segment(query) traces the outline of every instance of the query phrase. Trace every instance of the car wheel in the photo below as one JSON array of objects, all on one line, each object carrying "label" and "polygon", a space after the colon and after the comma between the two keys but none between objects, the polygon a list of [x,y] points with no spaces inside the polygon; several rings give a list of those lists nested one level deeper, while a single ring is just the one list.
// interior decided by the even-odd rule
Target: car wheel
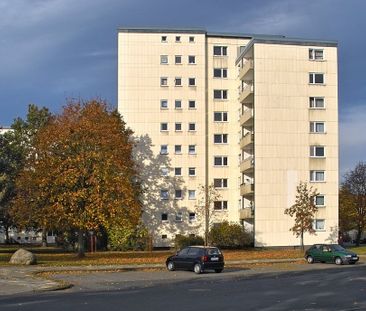
[{"label": "car wheel", "polygon": [[174,271],[175,269],[174,263],[171,261],[169,261],[167,265],[167,269],[170,271]]},{"label": "car wheel", "polygon": [[309,264],[313,264],[314,262],[314,258],[313,257],[309,255],[309,257],[308,255],[306,259]]},{"label": "car wheel", "polygon": [[198,263],[194,265],[194,271],[197,275],[198,274],[202,273],[202,268],[200,264]]},{"label": "car wheel", "polygon": [[342,265],[343,263],[342,259],[340,257],[336,257],[335,260],[335,264],[338,265]]},{"label": "car wheel", "polygon": [[216,274],[217,273],[220,273],[224,270],[222,269],[215,269]]}]

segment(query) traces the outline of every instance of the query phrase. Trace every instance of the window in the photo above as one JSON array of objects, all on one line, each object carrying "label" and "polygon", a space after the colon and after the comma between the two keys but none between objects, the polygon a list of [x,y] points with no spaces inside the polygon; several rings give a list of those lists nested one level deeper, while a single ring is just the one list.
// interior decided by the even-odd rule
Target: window
[{"label": "window", "polygon": [[175,86],[182,86],[182,79],[180,77],[176,77],[175,80]]},{"label": "window", "polygon": [[164,235],[161,235],[162,240],[163,240],[167,239],[167,235],[166,234],[162,234]]},{"label": "window", "polygon": [[196,199],[196,191],[194,190],[188,190],[188,199],[192,200]]},{"label": "window", "polygon": [[229,201],[214,201],[214,210],[227,210],[228,202]]},{"label": "window", "polygon": [[161,169],[161,175],[164,176],[168,176],[169,170],[168,168],[164,167],[162,168]]},{"label": "window", "polygon": [[196,221],[196,213],[192,212],[189,212],[189,221],[191,222]]},{"label": "window", "polygon": [[188,82],[189,86],[196,86],[196,79],[194,78],[189,78]]},{"label": "window", "polygon": [[322,97],[309,97],[309,107],[312,108],[324,108],[325,106],[324,98]]},{"label": "window", "polygon": [[309,73],[309,83],[312,84],[324,84],[324,74],[322,73]]},{"label": "window", "polygon": [[188,175],[191,176],[196,176],[196,168],[194,167],[189,167],[188,171]]},{"label": "window", "polygon": [[228,160],[227,156],[215,156],[214,159],[214,165],[217,166],[227,166],[228,164]]},{"label": "window", "polygon": [[163,189],[165,190],[160,190],[160,198],[163,200],[167,200],[169,198],[168,191],[169,190]]},{"label": "window", "polygon": [[160,55],[160,63],[163,64],[168,64],[168,56],[166,55]]},{"label": "window", "polygon": [[168,123],[160,123],[160,131],[168,131]]},{"label": "window", "polygon": [[181,64],[182,63],[182,59],[181,55],[175,55],[175,64]]},{"label": "window", "polygon": [[194,36],[190,36],[189,39],[190,44],[191,43],[195,42],[195,37]]},{"label": "window", "polygon": [[196,131],[196,124],[194,123],[189,123],[188,128],[189,131]]},{"label": "window", "polygon": [[180,100],[175,100],[175,109],[181,109],[182,107],[182,101]]},{"label": "window", "polygon": [[196,102],[193,100],[189,100],[188,105],[190,110],[191,109],[195,109],[196,107]]},{"label": "window", "polygon": [[161,36],[161,42],[167,42],[167,36]]},{"label": "window", "polygon": [[314,202],[317,207],[324,207],[325,205],[325,196],[321,194],[320,194],[316,196],[315,195]]},{"label": "window", "polygon": [[175,123],[175,131],[182,131],[182,123]]},{"label": "window", "polygon": [[310,132],[313,133],[325,133],[325,123],[323,122],[310,122]]},{"label": "window", "polygon": [[216,78],[227,78],[227,69],[225,68],[214,68],[213,76]]},{"label": "window", "polygon": [[180,36],[176,36],[175,39],[176,42],[181,42],[181,37]]},{"label": "window", "polygon": [[168,86],[168,78],[166,77],[161,77],[160,80],[160,85],[163,86]]},{"label": "window", "polygon": [[181,167],[177,167],[174,169],[175,175],[176,176],[181,176],[182,174],[182,168]]},{"label": "window", "polygon": [[213,55],[216,56],[226,56],[227,54],[227,47],[225,46],[214,46],[213,51]]},{"label": "window", "polygon": [[161,145],[160,150],[160,154],[164,155],[168,154],[168,145]]},{"label": "window", "polygon": [[196,154],[196,145],[189,145],[188,149],[188,153],[191,154]]},{"label": "window", "polygon": [[217,144],[224,144],[228,143],[228,134],[214,134],[214,143]]},{"label": "window", "polygon": [[228,186],[228,179],[224,178],[220,178],[218,179],[214,179],[214,187],[217,188],[227,188]]},{"label": "window", "polygon": [[191,55],[189,55],[188,58],[188,63],[191,64],[196,64],[196,61],[195,56]]},{"label": "window", "polygon": [[183,220],[183,216],[182,212],[177,212],[175,215],[175,221],[178,222],[182,222]]},{"label": "window", "polygon": [[310,171],[310,181],[313,182],[324,182],[325,180],[325,171],[317,170],[314,170]]},{"label": "window", "polygon": [[323,146],[310,146],[310,157],[325,157],[325,147]]},{"label": "window", "polygon": [[323,60],[324,58],[324,51],[321,49],[309,49],[309,60]]},{"label": "window", "polygon": [[168,214],[166,213],[162,213],[161,216],[161,221],[165,222],[168,221]]},{"label": "window", "polygon": [[228,113],[226,112],[214,112],[214,122],[227,122],[228,120]]},{"label": "window", "polygon": [[325,229],[325,220],[323,219],[315,219],[314,222],[313,226],[314,230],[319,231],[324,231]]},{"label": "window", "polygon": [[175,154],[181,154],[182,152],[182,145],[175,145]]},{"label": "window", "polygon": [[175,199],[182,199],[182,190],[180,189],[176,189],[175,192]]},{"label": "window", "polygon": [[228,98],[227,94],[228,94],[227,90],[214,90],[214,99],[226,99]]},{"label": "window", "polygon": [[163,109],[168,109],[168,100],[164,99],[163,98],[160,102],[160,108]]}]

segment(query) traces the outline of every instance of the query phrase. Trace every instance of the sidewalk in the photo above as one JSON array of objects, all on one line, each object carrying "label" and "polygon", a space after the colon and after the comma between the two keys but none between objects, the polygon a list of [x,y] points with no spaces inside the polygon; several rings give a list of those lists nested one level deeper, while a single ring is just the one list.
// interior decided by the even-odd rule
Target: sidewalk
[{"label": "sidewalk", "polygon": [[[153,281],[166,280],[168,276],[173,276],[172,280],[189,279],[198,277],[193,274],[169,274],[163,270],[162,275],[152,272],[140,271],[144,269],[156,269],[165,268],[165,264],[141,264],[139,265],[115,265],[81,266],[50,267],[34,266],[9,266],[0,268],[0,296],[32,292],[51,291],[65,289],[69,288],[76,283],[82,283],[82,278],[88,278],[88,281],[84,283],[106,281],[112,278],[112,274],[110,273],[106,276],[105,272],[113,272],[113,281],[131,283],[135,281]],[[264,268],[242,269],[235,269],[235,266],[263,263],[270,263],[274,264],[287,263],[303,260],[303,258],[295,258],[293,259],[277,259],[255,260],[248,260],[228,261],[224,264],[228,267],[225,271],[231,271],[231,273],[221,274],[222,277],[232,277],[235,273],[239,276],[248,276],[260,273],[277,272],[282,272],[287,271],[272,266]],[[334,267],[333,265],[322,265],[318,266],[312,265],[300,265],[291,266],[291,271],[300,271],[309,270],[314,268],[319,269]],[[57,273],[57,276],[51,276],[49,280],[36,274],[43,272]],[[88,274],[88,276],[74,274],[68,275],[70,271]],[[203,276],[212,278],[219,275],[214,274],[206,274]],[[139,273],[135,272],[122,272],[125,271],[139,271]],[[364,262],[366,256],[361,256]],[[89,272],[100,272],[94,274]]]}]

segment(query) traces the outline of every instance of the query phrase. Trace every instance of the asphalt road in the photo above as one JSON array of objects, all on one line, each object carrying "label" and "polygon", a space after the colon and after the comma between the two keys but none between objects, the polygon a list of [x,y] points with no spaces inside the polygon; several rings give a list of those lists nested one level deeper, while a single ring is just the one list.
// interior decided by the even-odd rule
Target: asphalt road
[{"label": "asphalt road", "polygon": [[[331,269],[308,271],[265,274],[244,277],[232,274],[232,277],[202,277],[180,281],[163,282],[132,286],[128,288],[120,289],[118,282],[114,284],[116,289],[100,291],[79,291],[75,289],[62,292],[44,293],[0,298],[0,311],[6,310],[69,311],[77,310],[81,311],[148,310],[172,310],[176,311],[185,310],[218,310],[222,311],[231,310],[279,310],[283,311],[288,310],[366,310],[366,266],[353,266],[351,267],[335,267]],[[185,273],[192,275],[192,272],[180,272]]]}]

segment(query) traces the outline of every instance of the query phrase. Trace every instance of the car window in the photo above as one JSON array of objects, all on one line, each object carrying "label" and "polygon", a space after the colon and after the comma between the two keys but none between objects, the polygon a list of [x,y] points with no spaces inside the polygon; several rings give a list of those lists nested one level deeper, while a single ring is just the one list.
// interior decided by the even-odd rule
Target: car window
[{"label": "car window", "polygon": [[208,249],[207,250],[207,255],[220,255],[221,253],[219,249],[215,248],[210,248]]},{"label": "car window", "polygon": [[187,255],[189,248],[185,248],[181,250],[180,250],[177,255],[180,256],[182,256]]},{"label": "car window", "polygon": [[333,245],[331,246],[334,251],[345,251],[345,249],[339,245]]},{"label": "car window", "polygon": [[331,251],[331,247],[326,245],[324,245],[322,249],[324,253],[325,252],[330,252]]},{"label": "car window", "polygon": [[190,248],[188,252],[188,255],[191,256],[198,256],[200,253],[200,249],[198,248]]}]

